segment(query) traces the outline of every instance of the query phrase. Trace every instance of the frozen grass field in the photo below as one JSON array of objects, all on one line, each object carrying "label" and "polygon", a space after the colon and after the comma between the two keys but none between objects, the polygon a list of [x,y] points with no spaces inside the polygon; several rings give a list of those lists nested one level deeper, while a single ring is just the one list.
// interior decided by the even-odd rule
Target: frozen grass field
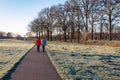
[{"label": "frozen grass field", "polygon": [[19,61],[20,58],[24,55],[25,55],[26,52],[33,47],[33,43],[32,43],[25,41],[10,39],[0,39],[0,78],[5,75],[8,71],[9,70],[13,67],[15,63]]},{"label": "frozen grass field", "polygon": [[57,42],[48,42],[47,49],[49,55],[53,61],[53,62],[57,68],[57,69],[62,76],[64,80],[120,80],[120,47],[113,47],[99,46],[87,45],[83,45],[75,43],[71,43]]}]

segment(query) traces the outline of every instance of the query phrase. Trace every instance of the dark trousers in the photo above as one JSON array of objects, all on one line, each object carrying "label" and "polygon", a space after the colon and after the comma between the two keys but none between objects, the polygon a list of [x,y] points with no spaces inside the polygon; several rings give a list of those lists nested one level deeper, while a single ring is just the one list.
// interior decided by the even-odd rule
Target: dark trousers
[{"label": "dark trousers", "polygon": [[40,49],[40,45],[37,45],[37,50],[39,53]]},{"label": "dark trousers", "polygon": [[44,53],[45,50],[45,46],[42,46],[43,50]]}]

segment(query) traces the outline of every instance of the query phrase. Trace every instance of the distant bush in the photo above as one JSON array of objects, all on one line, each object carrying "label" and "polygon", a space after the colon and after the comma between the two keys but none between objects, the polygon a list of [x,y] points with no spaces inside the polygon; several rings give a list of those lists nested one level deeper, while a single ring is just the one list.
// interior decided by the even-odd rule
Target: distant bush
[{"label": "distant bush", "polygon": [[104,43],[105,46],[109,46],[116,47],[120,47],[120,41],[108,41]]},{"label": "distant bush", "polygon": [[91,44],[96,45],[107,46],[116,47],[120,47],[120,41],[108,41],[102,40],[104,41],[93,41],[93,43]]}]

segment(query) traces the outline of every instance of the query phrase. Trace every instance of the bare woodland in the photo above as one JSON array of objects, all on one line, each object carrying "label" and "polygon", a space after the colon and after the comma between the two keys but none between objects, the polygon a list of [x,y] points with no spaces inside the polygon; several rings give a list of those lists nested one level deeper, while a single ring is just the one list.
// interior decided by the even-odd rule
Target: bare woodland
[{"label": "bare woodland", "polygon": [[39,16],[29,23],[28,27],[29,31],[33,32],[37,35],[35,36],[46,36],[48,40],[64,40],[65,42],[68,41],[77,41],[78,43],[83,40],[110,40],[108,41],[115,40],[120,40],[120,1],[118,0],[68,0],[63,4],[57,4],[47,8],[42,9],[38,14],[38,15]]}]

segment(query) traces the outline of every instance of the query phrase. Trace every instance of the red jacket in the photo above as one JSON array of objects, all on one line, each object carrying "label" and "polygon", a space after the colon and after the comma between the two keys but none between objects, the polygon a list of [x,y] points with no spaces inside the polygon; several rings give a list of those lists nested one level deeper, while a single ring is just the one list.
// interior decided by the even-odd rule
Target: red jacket
[{"label": "red jacket", "polygon": [[41,40],[39,39],[36,40],[36,45],[41,45]]}]

